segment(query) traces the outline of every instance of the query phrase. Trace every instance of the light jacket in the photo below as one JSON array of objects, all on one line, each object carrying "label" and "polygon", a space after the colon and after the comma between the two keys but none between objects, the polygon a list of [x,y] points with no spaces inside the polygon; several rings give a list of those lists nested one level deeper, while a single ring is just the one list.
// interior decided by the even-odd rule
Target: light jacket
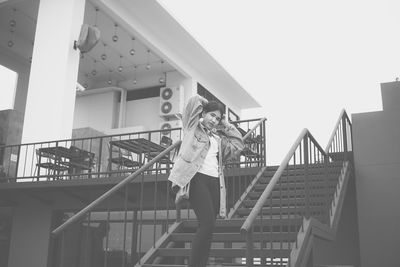
[{"label": "light jacket", "polygon": [[[177,185],[183,187],[188,184],[201,167],[209,149],[210,145],[210,140],[208,135],[200,124],[200,115],[203,110],[203,105],[207,103],[206,99],[197,95],[190,98],[185,108],[182,118],[183,134],[183,138],[179,152],[169,176],[168,180]],[[226,218],[226,190],[223,172],[223,166],[229,159],[234,158],[240,153],[244,146],[240,132],[232,125],[221,120],[221,126],[217,134],[220,136],[218,144],[219,148],[219,157],[218,164],[220,187],[220,208],[219,215]]]}]

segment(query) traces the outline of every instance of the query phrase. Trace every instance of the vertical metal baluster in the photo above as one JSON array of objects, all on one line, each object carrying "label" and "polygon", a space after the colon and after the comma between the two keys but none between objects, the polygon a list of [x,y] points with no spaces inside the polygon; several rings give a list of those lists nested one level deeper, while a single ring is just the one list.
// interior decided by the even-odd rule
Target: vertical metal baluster
[{"label": "vertical metal baluster", "polygon": [[263,216],[264,210],[264,206],[261,210],[260,219],[261,223],[260,224],[260,251],[261,265],[265,265],[265,257],[263,257],[264,252],[266,245],[266,243],[264,241],[264,214]]},{"label": "vertical metal baluster", "polygon": [[[253,265],[253,225],[250,230],[246,233],[246,266],[248,267],[252,267]],[[261,226],[262,228],[262,225]]]},{"label": "vertical metal baluster", "polygon": [[134,204],[133,207],[132,226],[132,243],[131,252],[132,264],[135,264],[138,259],[137,251],[138,235],[138,215],[137,208],[136,210]]},{"label": "vertical metal baluster", "polygon": [[310,214],[309,207],[310,196],[309,195],[308,173],[309,163],[309,154],[310,150],[309,145],[309,141],[308,134],[306,134],[306,135],[304,138],[304,181],[303,181],[305,193],[305,202],[304,217],[309,218]]},{"label": "vertical metal baluster", "polygon": [[[293,220],[294,220],[296,220],[296,214],[298,209],[297,206],[297,200],[296,202],[297,194],[297,178],[295,175],[293,179],[294,191],[293,199],[294,197],[294,203]],[[296,169],[296,157],[298,148],[297,150],[297,147],[293,156],[293,168]],[[289,237],[291,236],[292,228],[292,222],[289,217],[290,226],[289,224],[289,228],[290,230],[289,233]],[[288,182],[290,181],[288,169],[286,171],[287,180]],[[288,192],[288,200],[291,200],[292,202],[292,198],[290,194]],[[295,247],[297,250],[297,239],[296,237],[295,243]],[[295,230],[294,231],[295,233],[296,228],[295,225],[296,227],[295,221],[293,223],[293,225]],[[291,249],[291,246],[288,248]]]},{"label": "vertical metal baluster", "polygon": [[[269,242],[271,254],[270,255],[271,260],[274,256],[274,231],[275,221],[273,211],[273,198],[272,193],[269,199],[269,203],[270,202],[268,210],[269,210],[269,214],[271,219],[270,220],[270,227],[269,231],[270,235],[270,242]],[[263,227],[263,224],[261,224],[261,227]]]},{"label": "vertical metal baluster", "polygon": [[[170,212],[169,214],[170,205],[169,205],[171,200],[170,198],[170,194],[171,182],[167,180],[166,183],[166,222],[167,226],[166,228],[166,232],[169,233],[169,220]],[[168,177],[169,171],[169,169],[167,175]]]},{"label": "vertical metal baluster", "polygon": [[122,267],[124,267],[126,258],[125,256],[126,250],[127,229],[127,217],[128,203],[129,199],[128,194],[129,194],[128,185],[125,186],[124,201],[124,216],[123,235],[123,242]]},{"label": "vertical metal baluster", "polygon": [[344,159],[343,142],[343,133],[342,124],[339,124],[339,139],[338,137],[339,143],[338,141],[339,150],[340,154],[342,154],[340,158],[340,159],[343,163]]},{"label": "vertical metal baluster", "polygon": [[317,203],[316,194],[315,196],[317,189],[318,191],[318,183],[316,183],[319,179],[320,174],[321,170],[321,166],[319,165],[317,161],[318,155],[318,150],[314,142],[316,141],[313,141],[312,144],[313,144],[314,152],[312,165],[313,165],[314,172],[318,171],[318,174],[316,175],[312,175],[313,179],[311,181],[311,192],[312,192],[311,196],[312,202],[311,201],[312,207],[312,213],[315,217],[316,213],[316,207]]},{"label": "vertical metal baluster", "polygon": [[[91,212],[88,213],[87,224],[86,229],[85,240],[84,245],[85,243],[84,254],[84,266],[88,266],[88,254],[89,240],[89,234],[91,219]],[[82,228],[84,225],[84,220],[82,223]]]},{"label": "vertical metal baluster", "polygon": [[[300,142],[299,147],[300,148],[299,155],[300,160],[299,163],[300,166],[304,164],[304,147],[303,149],[304,143],[303,145],[304,141],[304,138],[303,141]],[[304,231],[303,225],[301,225],[301,231]],[[295,199],[295,200],[297,204],[297,195]],[[300,184],[302,183],[302,180],[299,180]],[[303,189],[304,191],[304,198],[305,196],[305,189]],[[302,215],[303,215],[300,211],[299,213]]]},{"label": "vertical metal baluster", "polygon": [[142,234],[143,216],[143,204],[144,186],[144,174],[142,171],[141,178],[141,184],[140,199],[140,203],[139,207],[140,211],[139,230],[139,254],[138,252],[139,259],[138,263],[141,264],[141,260],[140,262],[142,251]]},{"label": "vertical metal baluster", "polygon": [[23,171],[23,177],[25,177],[26,169],[27,157],[28,153],[27,155],[28,151],[27,146],[24,147],[26,147],[25,152],[24,164]]},{"label": "vertical metal baluster", "polygon": [[111,201],[107,201],[107,219],[106,228],[107,226],[106,237],[105,247],[104,252],[105,250],[104,259],[104,267],[107,267],[108,265],[108,256],[109,246],[110,230],[111,230],[110,223],[110,206],[109,202]]},{"label": "vertical metal baluster", "polygon": [[97,164],[98,164],[97,169],[98,175],[97,173],[97,178],[100,178],[100,175],[102,163],[102,158],[103,142],[103,137],[100,137],[99,140],[99,146],[98,157]]},{"label": "vertical metal baluster", "polygon": [[[283,188],[281,176],[278,181],[279,191],[279,231],[279,250],[282,251],[283,247],[283,207],[283,202],[282,200]],[[289,208],[291,207],[287,206],[287,210],[291,209]],[[289,168],[287,164],[285,168]],[[286,191],[287,193],[289,190],[289,188],[287,188],[288,191]]]},{"label": "vertical metal baluster", "polygon": [[[154,203],[153,228],[153,247],[155,247],[156,239],[156,232],[157,214],[157,205],[158,187],[158,172],[156,168],[155,178],[154,187],[155,194],[154,192],[154,198],[153,203]],[[156,167],[157,169],[157,164],[155,162]],[[159,168],[160,166],[160,164],[158,164]]]},{"label": "vertical metal baluster", "polygon": [[31,176],[32,180],[34,179],[34,173],[33,173],[35,168],[34,167],[35,150],[35,148],[36,144],[33,144],[32,153],[31,162],[30,166],[31,165],[30,175],[28,176]]}]

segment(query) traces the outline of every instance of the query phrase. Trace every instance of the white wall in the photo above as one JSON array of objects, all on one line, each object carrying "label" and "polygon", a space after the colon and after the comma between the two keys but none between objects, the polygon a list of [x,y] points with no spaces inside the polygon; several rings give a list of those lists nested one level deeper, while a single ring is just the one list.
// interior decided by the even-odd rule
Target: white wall
[{"label": "white wall", "polygon": [[185,104],[186,100],[195,94],[197,93],[197,83],[195,83],[193,79],[182,76],[179,72],[175,71],[171,72],[168,72],[167,75],[166,82],[166,86],[172,87],[182,85],[184,88],[184,99],[182,100]]},{"label": "white wall", "polygon": [[131,101],[127,101],[126,110],[126,121],[125,123],[126,127],[133,126],[143,126],[147,130],[154,130],[158,129],[161,121],[161,119],[158,114],[159,106],[159,97],[152,97],[154,98],[149,98]]},{"label": "white wall", "polygon": [[114,123],[116,108],[116,96],[117,92],[110,92],[99,94],[94,94],[82,96],[77,97],[76,100],[74,114],[74,124],[73,128],[77,128],[90,127],[100,131],[111,129]]}]

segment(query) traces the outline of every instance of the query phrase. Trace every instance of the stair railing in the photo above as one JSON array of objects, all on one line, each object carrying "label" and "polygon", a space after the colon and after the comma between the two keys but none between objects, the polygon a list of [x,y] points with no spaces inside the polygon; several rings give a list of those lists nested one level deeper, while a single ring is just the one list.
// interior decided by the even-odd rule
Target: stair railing
[{"label": "stair railing", "polygon": [[65,229],[69,226],[83,218],[87,213],[91,211],[105,200],[128,184],[130,183],[142,173],[150,168],[154,164],[170,152],[180,146],[182,141],[180,140],[175,143],[166,149],[143,166],[127,177],[122,181],[103,194],[91,203],[77,213],[71,217],[61,225],[52,231],[52,235],[56,236]]},{"label": "stair railing", "polygon": [[[262,118],[258,119],[230,122],[236,126],[248,129],[242,138],[245,144],[245,148],[253,151],[258,154],[257,158],[248,159],[251,157],[246,154],[240,154],[237,159],[234,159],[230,162],[226,164],[224,171],[226,177],[231,175],[230,179],[226,179],[227,197],[227,210],[229,213],[231,209],[233,209],[237,202],[256,177],[255,173],[265,166],[266,156],[266,146],[265,142],[266,138],[266,128],[265,126],[266,118]],[[196,218],[193,211],[191,210],[188,202],[181,204],[179,212],[185,210],[183,219],[194,219]],[[254,172],[249,172],[248,168],[255,168]],[[232,167],[241,167],[239,168],[233,168],[234,173],[231,172]],[[241,125],[241,123],[245,123],[247,125]]]},{"label": "stair railing", "polygon": [[[162,159],[180,146],[181,140],[175,143],[150,160],[144,165],[107,191],[99,196],[92,202],[75,214],[71,212],[63,212],[55,216],[63,223],[51,232],[52,243],[49,255],[53,255],[50,259],[51,266],[74,266],[78,265],[87,266],[91,264],[98,266],[115,266],[116,261],[120,267],[135,264],[159,237],[158,233],[168,229],[170,224],[176,220],[177,216],[172,195],[170,192],[167,180],[169,168],[161,168]],[[144,241],[143,231],[152,232]],[[123,199],[123,205],[119,204]],[[103,245],[106,248],[104,252]]]},{"label": "stair railing", "polygon": [[[330,224],[330,205],[333,198],[344,161],[349,160],[349,153],[351,149],[351,124],[345,111],[343,109],[325,151],[307,129],[303,130],[290,149],[243,224],[240,231],[246,236],[246,266],[253,266],[254,258],[261,258],[261,264],[281,264],[288,264],[290,251],[298,246],[296,237],[298,232],[303,229],[303,218],[313,217],[326,224]],[[253,242],[253,234],[262,235],[261,242]],[[254,248],[258,251],[256,256]]]},{"label": "stair railing", "polygon": [[[82,246],[82,242],[92,242],[94,237],[105,241],[106,251],[97,251],[101,254],[102,261],[95,263],[100,266],[111,266],[117,256],[119,262],[123,262],[122,265],[139,263],[145,252],[155,247],[158,239],[165,233],[169,233],[170,226],[176,227],[180,218],[193,213],[188,209],[187,211],[175,210],[174,197],[170,192],[167,180],[169,169],[164,169],[165,173],[161,174],[158,168],[154,169],[152,166],[159,164],[164,157],[180,146],[181,140],[166,149],[154,158],[106,192],[100,195],[92,202],[75,214],[68,211],[58,214],[58,221],[54,224],[61,224],[51,232],[53,245],[50,254],[53,254],[52,266],[63,266],[69,259],[78,257],[77,255],[71,256],[71,244],[74,243],[76,247]],[[244,137],[244,141],[253,136],[256,132],[263,136],[265,132],[265,117],[256,122]],[[83,251],[77,251],[83,255],[87,255],[92,248],[86,246]],[[239,176],[238,184],[240,188],[247,175]],[[241,192],[237,187],[232,191],[240,196]],[[79,257],[87,263],[94,259]],[[265,137],[264,141],[259,147],[265,150]],[[77,243],[77,234],[84,240]],[[122,198],[124,202],[122,207],[118,203]],[[121,234],[115,233],[118,227],[120,228]],[[145,177],[149,172],[154,175]],[[248,184],[244,184],[242,188],[246,188]],[[104,243],[96,245],[103,247]]]}]

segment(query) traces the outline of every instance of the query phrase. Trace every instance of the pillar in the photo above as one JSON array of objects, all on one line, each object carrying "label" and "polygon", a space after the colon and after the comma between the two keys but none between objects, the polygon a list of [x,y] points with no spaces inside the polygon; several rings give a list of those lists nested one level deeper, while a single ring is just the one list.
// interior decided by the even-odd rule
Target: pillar
[{"label": "pillar", "polygon": [[72,134],[74,106],[75,102],[76,86],[80,56],[79,50],[73,50],[73,41],[78,39],[84,16],[85,1],[81,0],[41,0],[39,7],[32,61],[26,105],[22,138],[22,143],[54,140],[71,138]]}]

